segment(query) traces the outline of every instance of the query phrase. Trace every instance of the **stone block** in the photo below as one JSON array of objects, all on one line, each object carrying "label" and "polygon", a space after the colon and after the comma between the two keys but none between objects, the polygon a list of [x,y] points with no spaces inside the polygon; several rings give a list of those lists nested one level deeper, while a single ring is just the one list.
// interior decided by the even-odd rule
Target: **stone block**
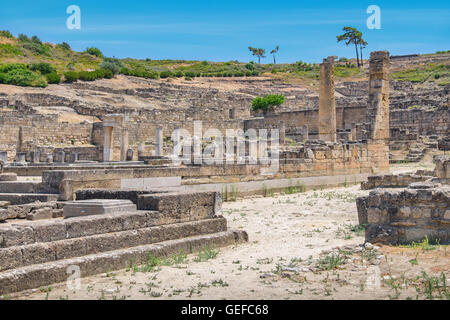
[{"label": "stone block", "polygon": [[120,200],[98,199],[93,199],[91,200],[85,200],[68,202],[63,209],[64,216],[65,218],[104,214],[110,214],[126,212],[131,211],[136,211],[136,206],[129,200]]}]

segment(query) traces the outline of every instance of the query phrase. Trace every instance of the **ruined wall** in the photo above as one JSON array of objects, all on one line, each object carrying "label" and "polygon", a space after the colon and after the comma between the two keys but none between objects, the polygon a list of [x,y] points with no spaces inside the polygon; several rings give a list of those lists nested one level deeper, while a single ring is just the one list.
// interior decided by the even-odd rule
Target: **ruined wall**
[{"label": "ruined wall", "polygon": [[374,243],[396,244],[409,243],[413,241],[419,242],[426,237],[432,241],[436,241],[442,244],[450,242],[450,211],[448,205],[450,202],[450,190],[447,184],[445,188],[425,186],[422,188],[418,186],[397,191],[386,191],[382,189],[377,189],[371,192],[368,197],[362,197],[357,199],[359,223],[367,225],[366,230],[366,241]]}]

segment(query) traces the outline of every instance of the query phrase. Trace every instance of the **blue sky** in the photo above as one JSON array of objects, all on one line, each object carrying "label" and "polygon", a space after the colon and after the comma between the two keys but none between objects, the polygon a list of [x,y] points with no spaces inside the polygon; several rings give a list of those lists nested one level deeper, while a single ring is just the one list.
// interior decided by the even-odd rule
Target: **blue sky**
[{"label": "blue sky", "polygon": [[[450,2],[434,0],[420,1],[354,1],[343,0],[335,1],[295,1],[237,0],[224,1],[172,0],[118,1],[90,0],[24,1],[20,0],[8,1],[3,0],[0,9],[0,29],[8,29],[15,35],[22,33],[39,36],[43,41],[56,43],[67,42],[75,49],[80,51],[92,45],[101,49],[106,56],[160,59],[187,59],[218,61],[238,60],[243,61],[257,60],[248,52],[247,46],[262,47],[268,52],[276,46],[280,46],[277,62],[293,62],[298,61],[317,62],[329,55],[353,57],[355,49],[336,42],[336,37],[344,26],[353,26],[359,29],[368,43],[365,55],[374,50],[388,50],[393,54],[427,53],[450,49]],[[66,8],[73,3],[81,8],[81,30],[69,30],[66,26],[67,15]],[[381,10],[381,30],[369,30],[366,25],[367,14],[366,10],[369,5],[378,5]],[[269,56],[260,62],[267,63],[272,61]]]}]

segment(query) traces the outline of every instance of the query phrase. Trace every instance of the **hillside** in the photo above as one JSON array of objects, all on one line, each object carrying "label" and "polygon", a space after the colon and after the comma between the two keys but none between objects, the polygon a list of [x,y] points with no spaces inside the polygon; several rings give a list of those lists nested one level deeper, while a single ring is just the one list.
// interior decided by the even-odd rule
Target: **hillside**
[{"label": "hillside", "polygon": [[[141,60],[131,58],[119,59],[104,57],[101,51],[96,48],[88,48],[83,52],[77,52],[71,49],[68,43],[55,44],[43,42],[36,36],[29,37],[21,34],[15,37],[8,31],[0,31],[0,83],[22,86],[45,87],[49,84],[58,84],[62,82],[91,81],[103,78],[109,79],[118,74],[149,79],[180,78],[190,82],[195,77],[231,78],[263,76],[279,82],[294,85],[301,85],[314,90],[318,86],[319,68],[318,64],[312,64],[299,61],[289,64],[258,64],[253,62],[245,63],[236,61],[220,62],[176,60],[153,60],[149,59]],[[448,51],[444,51],[437,54],[421,55],[410,61],[402,59],[392,59],[393,71],[391,75],[392,79],[417,83],[433,82],[438,85],[445,85],[450,83],[450,55]],[[341,57],[337,62],[335,70],[336,81],[359,81],[367,79],[367,60],[362,68],[355,67],[354,60]]]}]

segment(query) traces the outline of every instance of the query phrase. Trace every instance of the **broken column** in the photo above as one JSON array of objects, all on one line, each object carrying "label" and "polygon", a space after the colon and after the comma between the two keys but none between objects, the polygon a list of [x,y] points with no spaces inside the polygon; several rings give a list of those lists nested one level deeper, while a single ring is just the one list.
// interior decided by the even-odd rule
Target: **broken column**
[{"label": "broken column", "polygon": [[162,128],[156,128],[156,135],[155,152],[155,156],[162,156],[163,154],[163,132]]},{"label": "broken column", "polygon": [[16,155],[16,162],[18,163],[22,163],[20,164],[26,163],[26,153],[22,152],[17,152]]},{"label": "broken column", "polygon": [[323,60],[324,61],[320,65],[320,78],[319,101],[319,139],[327,141],[336,141],[336,113],[335,100],[334,77],[334,64],[335,56],[331,56]]}]

